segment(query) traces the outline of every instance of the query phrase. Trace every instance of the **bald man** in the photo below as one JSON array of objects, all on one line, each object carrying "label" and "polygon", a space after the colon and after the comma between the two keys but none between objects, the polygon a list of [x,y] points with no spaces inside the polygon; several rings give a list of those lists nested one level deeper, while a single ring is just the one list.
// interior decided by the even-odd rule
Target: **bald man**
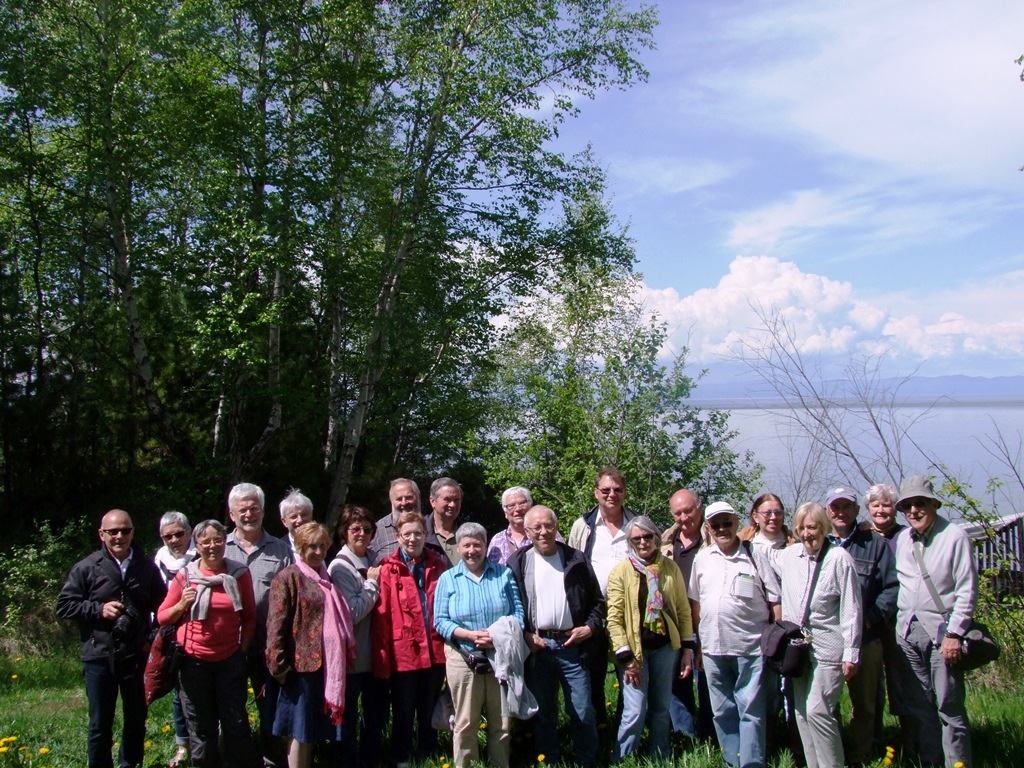
[{"label": "bald man", "polygon": [[[681,570],[684,580],[688,584],[694,559],[705,543],[703,535],[704,519],[704,507],[698,495],[689,489],[680,489],[670,497],[669,506],[674,522],[663,534],[663,554],[673,559]],[[707,681],[702,671],[696,669],[692,676],[674,679],[671,711],[673,730],[694,738],[716,740],[710,697]],[[697,686],[697,697],[694,696],[694,681]]]},{"label": "bald man", "polygon": [[104,514],[98,532],[101,548],[77,563],[71,570],[58,598],[56,609],[57,617],[77,621],[80,630],[81,650],[89,713],[88,768],[112,768],[113,725],[118,694],[122,700],[123,723],[119,751],[119,766],[134,766],[143,764],[147,709],[144,692],[143,673],[147,657],[144,649],[151,631],[151,617],[166,595],[166,587],[152,558],[133,545],[134,527],[128,512],[115,509]]}]

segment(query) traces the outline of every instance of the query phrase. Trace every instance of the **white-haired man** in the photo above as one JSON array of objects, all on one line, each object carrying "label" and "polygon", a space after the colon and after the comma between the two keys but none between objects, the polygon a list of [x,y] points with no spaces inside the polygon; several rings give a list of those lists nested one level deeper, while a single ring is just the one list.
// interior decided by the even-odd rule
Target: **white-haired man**
[{"label": "white-haired man", "polygon": [[584,768],[592,767],[597,757],[598,738],[595,713],[590,692],[590,677],[587,661],[589,654],[597,652],[604,662],[605,646],[594,639],[603,637],[605,629],[605,599],[592,567],[582,553],[558,541],[557,518],[552,510],[544,506],[533,506],[525,516],[526,530],[532,545],[516,550],[509,559],[508,566],[516,580],[523,603],[526,629],[524,636],[532,651],[527,666],[527,684],[537,699],[539,708],[533,734],[536,751],[547,756],[549,765],[556,765],[561,754],[557,733],[558,713],[558,686],[562,688],[573,740],[575,762]]},{"label": "white-haired man", "polygon": [[372,560],[378,561],[394,553],[398,545],[397,531],[395,527],[396,521],[402,513],[411,511],[422,512],[421,500],[419,488],[415,482],[406,478],[397,478],[391,481],[389,492],[391,511],[379,519],[376,524],[376,532],[367,548],[368,552],[373,554]]}]

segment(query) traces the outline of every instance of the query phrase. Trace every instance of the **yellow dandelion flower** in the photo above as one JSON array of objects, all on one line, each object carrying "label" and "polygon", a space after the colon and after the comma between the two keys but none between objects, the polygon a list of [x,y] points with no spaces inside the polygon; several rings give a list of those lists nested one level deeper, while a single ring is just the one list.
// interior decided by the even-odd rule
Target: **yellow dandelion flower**
[{"label": "yellow dandelion flower", "polygon": [[18,679],[18,675],[16,674],[12,674],[11,677],[12,680],[14,680]]},{"label": "yellow dandelion flower", "polygon": [[486,722],[481,722],[479,726],[479,729],[482,730],[486,730],[487,725]]},{"label": "yellow dandelion flower", "polygon": [[889,766],[893,765],[893,759],[887,756],[884,761],[884,765]]},{"label": "yellow dandelion flower", "polygon": [[25,751],[29,748],[27,746],[23,746],[19,748],[19,751]]},{"label": "yellow dandelion flower", "polygon": [[254,723],[256,718],[252,715],[249,716],[249,721],[250,723]]},{"label": "yellow dandelion flower", "polygon": [[16,657],[15,661],[18,662],[20,662],[22,659],[22,657]]},{"label": "yellow dandelion flower", "polygon": [[959,761],[954,764],[954,768],[964,768],[964,763]]},{"label": "yellow dandelion flower", "polygon": [[545,762],[546,756],[543,754],[538,754],[537,759],[537,761],[541,763]]},{"label": "yellow dandelion flower", "polygon": [[450,764],[449,763],[445,763],[440,767],[443,768],[450,768]]},{"label": "yellow dandelion flower", "polygon": [[614,682],[616,683],[613,683],[613,688],[614,688],[618,689],[620,686],[618,682]]},{"label": "yellow dandelion flower", "polygon": [[612,702],[611,701],[607,701],[606,703],[606,707],[610,707],[612,706]]},{"label": "yellow dandelion flower", "polygon": [[8,747],[6,746],[0,746],[0,754],[3,754],[8,752]]},{"label": "yellow dandelion flower", "polygon": [[27,751],[24,757],[28,760],[32,760],[35,756],[31,753]]},{"label": "yellow dandelion flower", "polygon": [[144,748],[147,749],[151,748],[152,746],[152,742],[147,740],[144,744]]},{"label": "yellow dandelion flower", "polygon": [[47,754],[51,751],[46,747],[42,747],[38,749],[38,754],[43,755]]},{"label": "yellow dandelion flower", "polygon": [[171,726],[169,725],[164,725],[161,730],[163,733],[167,733],[171,731]]}]

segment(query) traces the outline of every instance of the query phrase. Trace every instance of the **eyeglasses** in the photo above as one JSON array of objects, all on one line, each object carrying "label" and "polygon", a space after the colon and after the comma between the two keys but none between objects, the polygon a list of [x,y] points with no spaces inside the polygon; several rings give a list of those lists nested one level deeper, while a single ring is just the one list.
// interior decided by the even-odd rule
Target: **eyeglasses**
[{"label": "eyeglasses", "polygon": [[524,508],[529,508],[529,503],[524,500],[523,501],[513,502],[508,503],[504,505],[504,509],[510,511],[515,509]]},{"label": "eyeglasses", "polygon": [[120,536],[127,536],[132,534],[134,529],[131,527],[123,527],[119,528],[101,529],[101,531],[111,537]]},{"label": "eyeglasses", "polygon": [[607,496],[612,494],[619,495],[623,494],[626,490],[622,487],[618,486],[612,487],[598,487],[598,492],[603,495]]},{"label": "eyeglasses", "polygon": [[557,525],[551,524],[542,524],[537,526],[532,526],[526,527],[527,531],[534,534],[538,534],[544,532],[550,532],[557,531]]},{"label": "eyeglasses", "polygon": [[730,521],[712,522],[708,523],[713,530],[722,530],[731,529],[734,525],[733,521],[729,520]]},{"label": "eyeglasses", "polygon": [[398,538],[405,540],[409,540],[423,538],[425,537],[425,533],[422,531],[414,531],[410,532],[398,533]]},{"label": "eyeglasses", "polygon": [[654,540],[655,536],[653,533],[647,533],[636,536],[630,538],[630,542],[635,545],[638,545],[642,543],[648,543]]},{"label": "eyeglasses", "polygon": [[371,533],[373,530],[373,528],[366,526],[356,525],[352,525],[347,528],[348,532],[353,534],[360,533]]},{"label": "eyeglasses", "polygon": [[162,534],[161,538],[165,541],[170,541],[177,540],[183,538],[187,535],[183,529],[178,531],[172,531]]},{"label": "eyeglasses", "polygon": [[760,510],[757,512],[767,518],[770,517],[782,517],[784,514],[783,510],[779,509],[770,509],[766,510]]}]

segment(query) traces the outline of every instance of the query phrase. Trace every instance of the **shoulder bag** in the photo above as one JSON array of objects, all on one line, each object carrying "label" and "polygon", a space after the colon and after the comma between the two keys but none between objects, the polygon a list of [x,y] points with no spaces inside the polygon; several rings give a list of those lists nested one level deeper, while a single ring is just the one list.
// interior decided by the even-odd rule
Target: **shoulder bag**
[{"label": "shoulder bag", "polygon": [[829,543],[826,538],[815,562],[808,595],[800,624],[782,620],[769,624],[763,631],[761,639],[762,653],[769,667],[785,677],[794,678],[802,676],[809,658],[810,644],[804,635],[804,628],[809,618],[811,603]]},{"label": "shoulder bag", "polygon": [[[1001,649],[986,625],[972,618],[967,630],[963,637],[963,654],[957,666],[966,671],[979,668],[999,658]],[[947,622],[950,614],[939,594],[924,563],[923,554],[923,546],[918,537],[912,536],[912,550],[920,572],[934,603]]]}]

